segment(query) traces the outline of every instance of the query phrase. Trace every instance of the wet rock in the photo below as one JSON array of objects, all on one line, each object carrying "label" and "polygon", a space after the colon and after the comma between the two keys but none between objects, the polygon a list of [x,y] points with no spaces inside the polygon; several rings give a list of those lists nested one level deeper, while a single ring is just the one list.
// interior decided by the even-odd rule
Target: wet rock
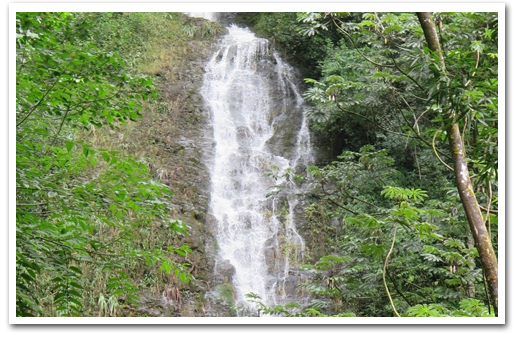
[{"label": "wet rock", "polygon": [[237,128],[237,136],[239,140],[244,140],[250,137],[250,133],[249,129],[245,126],[242,126]]},{"label": "wet rock", "polygon": [[265,242],[264,247],[264,254],[268,272],[269,274],[273,274],[277,268],[277,262],[278,258],[277,253],[278,249],[277,247],[276,238],[270,238]]},{"label": "wet rock", "polygon": [[231,264],[229,260],[225,260],[217,265],[216,273],[219,275],[222,280],[226,283],[231,281],[235,273],[235,267]]},{"label": "wet rock", "polygon": [[[152,156],[159,158],[155,174],[160,181],[168,185],[173,193],[171,200],[171,217],[180,220],[189,226],[189,235],[179,237],[168,245],[175,246],[188,245],[192,250],[187,257],[191,265],[189,268],[196,279],[187,285],[181,284],[182,300],[165,304],[159,295],[143,294],[144,299],[139,305],[136,314],[153,317],[168,316],[206,316],[205,307],[209,307],[214,311],[230,311],[226,304],[222,301],[211,303],[209,298],[205,298],[205,294],[210,291],[213,284],[216,246],[210,222],[206,218],[208,207],[210,179],[207,166],[209,156],[210,140],[211,129],[209,112],[204,105],[203,98],[199,93],[202,84],[204,68],[216,48],[215,40],[212,44],[206,40],[188,42],[185,54],[174,67],[168,68],[167,76],[158,76],[156,80],[159,86],[163,108],[159,115],[149,114],[143,117],[146,128],[142,133],[148,134],[153,141],[148,150]],[[226,268],[225,275],[233,275],[230,269]],[[177,256],[178,262],[184,263],[183,257]],[[194,22],[196,24],[204,22],[202,19]]]},{"label": "wet rock", "polygon": [[231,24],[235,22],[235,20],[237,13],[227,12],[220,12],[222,13],[217,13],[216,20],[226,26]]}]

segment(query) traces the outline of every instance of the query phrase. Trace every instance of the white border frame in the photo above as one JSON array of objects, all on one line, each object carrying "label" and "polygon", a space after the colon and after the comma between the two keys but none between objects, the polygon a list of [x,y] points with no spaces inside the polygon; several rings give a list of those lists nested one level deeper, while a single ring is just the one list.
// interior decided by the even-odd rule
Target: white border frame
[{"label": "white border frame", "polygon": [[[504,324],[506,316],[506,287],[505,280],[506,250],[505,241],[510,239],[506,238],[505,221],[505,135],[505,40],[505,3],[327,3],[303,3],[295,2],[273,3],[225,3],[203,2],[201,3],[11,3],[9,7],[9,214],[9,282],[11,286],[9,294],[9,324],[220,324],[377,324]],[[499,215],[499,294],[499,317],[495,318],[364,318],[335,318],[329,317],[307,318],[243,317],[239,318],[227,317],[213,317],[195,318],[191,317],[165,318],[90,318],[41,318],[15,317],[15,292],[12,287],[15,283],[15,256],[14,251],[16,235],[15,174],[16,167],[15,108],[16,69],[15,64],[15,22],[16,12],[33,11],[54,11],[87,12],[120,11],[122,4],[125,12],[159,12],[163,11],[180,12],[196,11],[201,7],[208,12],[238,12],[341,11],[365,11],[394,12],[438,11],[459,12],[467,10],[474,12],[499,12],[499,96],[503,98],[500,102],[499,125],[504,126],[499,129],[500,138],[499,149],[499,207],[502,211]]]}]

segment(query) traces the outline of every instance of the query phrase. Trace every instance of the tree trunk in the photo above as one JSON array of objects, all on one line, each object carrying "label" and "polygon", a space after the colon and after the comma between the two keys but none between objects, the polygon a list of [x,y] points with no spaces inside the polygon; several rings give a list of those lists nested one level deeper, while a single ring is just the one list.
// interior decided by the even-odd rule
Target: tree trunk
[{"label": "tree trunk", "polygon": [[460,196],[469,224],[487,279],[489,290],[491,295],[495,313],[497,316],[498,300],[498,265],[496,256],[492,246],[490,236],[485,226],[485,222],[475,196],[471,182],[465,157],[465,152],[458,124],[454,122],[449,131],[449,143],[455,171],[456,183]]},{"label": "tree trunk", "polygon": [[[457,123],[453,123],[447,131],[449,139],[450,150],[454,164],[454,168],[457,188],[465,211],[474,240],[487,280],[489,290],[494,308],[496,317],[498,313],[498,265],[496,256],[492,246],[490,236],[485,226],[484,220],[473,189],[469,175],[464,144],[460,132],[459,127]],[[445,62],[441,50],[438,37],[435,26],[428,11],[421,13],[417,13],[427,43],[431,51],[437,53],[441,62],[442,73],[445,71]],[[454,116],[452,113],[449,117],[452,122]]]},{"label": "tree trunk", "polygon": [[423,30],[426,41],[430,50],[434,52],[438,55],[440,61],[441,71],[437,70],[438,72],[445,71],[445,64],[443,56],[441,49],[439,40],[435,25],[430,16],[430,13],[426,12],[418,12],[417,15],[420,23]]}]

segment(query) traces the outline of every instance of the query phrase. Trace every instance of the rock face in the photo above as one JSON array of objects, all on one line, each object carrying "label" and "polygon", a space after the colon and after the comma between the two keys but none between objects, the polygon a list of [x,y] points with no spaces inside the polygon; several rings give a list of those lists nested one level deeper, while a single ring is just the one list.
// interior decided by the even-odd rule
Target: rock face
[{"label": "rock face", "polygon": [[[168,87],[167,95],[171,101],[180,101],[179,109],[180,113],[177,120],[179,124],[178,133],[171,137],[175,148],[174,154],[171,158],[176,164],[174,175],[169,178],[169,185],[175,193],[173,200],[179,217],[190,226],[189,235],[184,241],[192,250],[189,258],[195,268],[191,271],[195,280],[180,290],[187,295],[182,298],[182,306],[175,309],[182,316],[232,316],[230,306],[234,303],[228,300],[221,300],[221,296],[216,296],[221,290],[212,288],[221,282],[214,282],[216,275],[224,275],[224,282],[229,283],[233,274],[231,266],[219,266],[219,273],[215,273],[215,239],[210,227],[210,222],[207,216],[210,185],[210,177],[207,166],[210,161],[212,145],[211,128],[209,121],[209,113],[206,109],[200,91],[205,66],[215,49],[215,43],[208,48],[193,42],[191,54],[196,56],[178,70],[178,82]],[[228,298],[230,289],[224,289],[223,294]]]},{"label": "rock face", "polygon": [[[143,112],[143,120],[135,125],[131,135],[147,152],[142,155],[149,159],[148,166],[155,179],[169,186],[173,193],[171,201],[172,211],[171,218],[178,219],[188,226],[189,235],[170,237],[170,232],[156,233],[158,238],[165,241],[164,246],[176,246],[187,245],[193,250],[184,257],[178,255],[174,257],[178,263],[185,264],[185,269],[194,277],[187,285],[172,273],[152,284],[149,289],[140,294],[140,304],[135,308],[128,309],[125,315],[131,316],[136,315],[154,317],[182,316],[186,317],[207,316],[231,316],[230,302],[222,300],[214,295],[214,290],[215,242],[207,215],[210,185],[210,178],[207,167],[211,155],[212,141],[209,115],[200,92],[205,66],[218,45],[215,37],[212,41],[205,39],[193,40],[187,43],[181,55],[177,55],[172,64],[154,74],[159,90],[159,109],[150,109]],[[231,278],[231,268],[223,268],[223,275]]]}]

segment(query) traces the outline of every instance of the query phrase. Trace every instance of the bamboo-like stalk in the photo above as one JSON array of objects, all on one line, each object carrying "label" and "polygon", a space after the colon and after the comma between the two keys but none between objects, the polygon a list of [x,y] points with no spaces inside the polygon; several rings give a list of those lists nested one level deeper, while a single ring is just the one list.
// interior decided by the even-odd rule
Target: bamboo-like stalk
[{"label": "bamboo-like stalk", "polygon": [[400,315],[396,309],[393,301],[388,287],[386,281],[387,266],[389,262],[389,258],[393,250],[396,239],[398,225],[396,222],[394,230],[392,243],[389,251],[385,259],[385,262],[383,268],[383,282],[392,308],[397,317],[400,317]]},{"label": "bamboo-like stalk", "polygon": [[[496,256],[492,246],[490,236],[485,226],[485,222],[479,205],[476,198],[469,174],[466,158],[465,150],[458,123],[454,121],[454,116],[453,112],[449,112],[449,118],[451,123],[447,131],[455,176],[457,188],[466,214],[476,247],[480,257],[494,308],[496,317],[498,313],[498,264]],[[424,33],[425,38],[430,50],[439,56],[441,69],[438,71],[445,75],[446,68],[445,61],[441,49],[438,36],[436,32],[436,28],[429,12],[419,12],[417,15]]]}]

